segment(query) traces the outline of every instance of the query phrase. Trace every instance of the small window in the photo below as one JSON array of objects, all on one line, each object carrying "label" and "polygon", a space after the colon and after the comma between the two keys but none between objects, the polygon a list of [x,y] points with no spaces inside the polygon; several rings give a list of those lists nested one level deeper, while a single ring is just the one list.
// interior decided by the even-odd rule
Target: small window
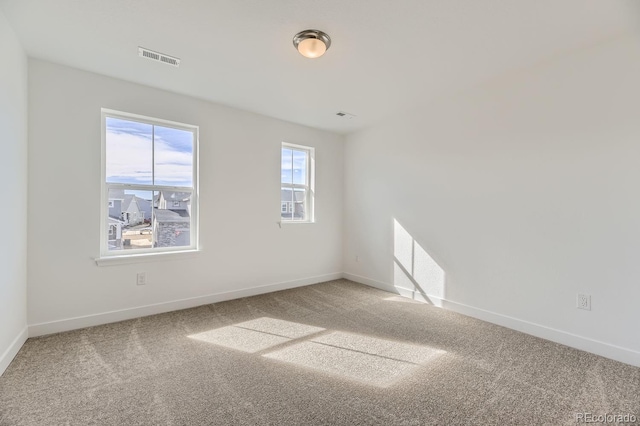
[{"label": "small window", "polygon": [[303,146],[283,143],[281,150],[281,217],[282,221],[291,222],[314,222],[314,190],[313,186],[314,178],[314,148]]},{"label": "small window", "polygon": [[103,130],[103,160],[104,164],[102,218],[101,256],[107,256],[190,250],[197,249],[197,157],[198,127],[108,110],[102,110]]}]

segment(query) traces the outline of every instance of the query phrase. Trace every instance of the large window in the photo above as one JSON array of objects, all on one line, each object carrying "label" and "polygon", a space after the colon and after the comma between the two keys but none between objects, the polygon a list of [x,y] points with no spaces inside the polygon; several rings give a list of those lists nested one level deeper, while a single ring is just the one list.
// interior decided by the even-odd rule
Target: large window
[{"label": "large window", "polygon": [[124,255],[174,251],[192,250],[197,248],[197,161],[198,127],[108,110],[102,110],[103,134],[103,181],[101,251],[102,256]]},{"label": "large window", "polygon": [[313,148],[285,143],[283,142],[281,152],[281,220],[284,222],[314,222],[314,163],[315,157]]}]

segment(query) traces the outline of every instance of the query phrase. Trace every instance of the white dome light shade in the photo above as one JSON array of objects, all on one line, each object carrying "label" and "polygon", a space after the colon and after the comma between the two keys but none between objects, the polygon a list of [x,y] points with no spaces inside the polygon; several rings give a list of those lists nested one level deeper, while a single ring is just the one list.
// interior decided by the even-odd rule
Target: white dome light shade
[{"label": "white dome light shade", "polygon": [[293,43],[299,53],[308,58],[317,58],[323,55],[330,46],[331,45],[331,41],[328,35],[322,31],[314,30],[305,30],[295,35],[293,39]]},{"label": "white dome light shade", "polygon": [[308,58],[316,58],[322,56],[327,50],[325,45],[322,41],[317,39],[310,38],[301,41],[298,45],[298,49],[299,53]]}]

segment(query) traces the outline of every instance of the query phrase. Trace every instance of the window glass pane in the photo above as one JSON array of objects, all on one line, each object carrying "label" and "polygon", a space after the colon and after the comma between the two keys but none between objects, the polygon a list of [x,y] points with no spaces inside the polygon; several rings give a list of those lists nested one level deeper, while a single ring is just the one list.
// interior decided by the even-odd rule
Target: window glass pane
[{"label": "window glass pane", "polygon": [[292,170],[293,182],[295,184],[301,184],[305,186],[307,178],[307,154],[305,151],[293,150]]},{"label": "window glass pane", "polygon": [[295,189],[293,192],[294,197],[293,201],[293,205],[292,220],[306,220],[306,190],[302,189]]},{"label": "window glass pane", "polygon": [[177,247],[190,245],[191,213],[191,203],[192,193],[189,191],[182,192],[170,191],[155,191],[154,196],[154,208],[153,227],[155,238],[155,247]]},{"label": "window glass pane", "polygon": [[104,147],[105,187],[108,199],[103,201],[102,208],[107,213],[100,240],[108,242],[101,247],[101,254],[126,255],[128,251],[168,251],[161,248],[191,248],[196,240],[196,222],[191,220],[197,209],[196,169],[197,131],[186,125],[175,128],[171,125],[155,124],[155,119],[113,114],[103,111],[104,127]]},{"label": "window glass pane", "polygon": [[293,190],[290,188],[281,188],[281,218],[287,220],[291,220],[293,213]]},{"label": "window glass pane", "polygon": [[111,183],[146,184],[152,184],[152,126],[147,124],[115,118],[106,117],[106,133],[105,137],[106,147],[106,182]]},{"label": "window glass pane", "polygon": [[192,187],[193,183],[193,132],[159,126],[155,126],[154,155],[155,168],[154,185],[178,186]]},{"label": "window glass pane", "polygon": [[291,149],[283,148],[281,158],[281,183],[285,184],[289,184],[293,183],[292,166],[292,154],[293,154]]},{"label": "window glass pane", "polygon": [[108,250],[125,250],[151,248],[153,243],[153,238],[151,225],[152,211],[152,192],[140,190],[108,189],[109,202],[107,206],[108,212],[107,229]]}]

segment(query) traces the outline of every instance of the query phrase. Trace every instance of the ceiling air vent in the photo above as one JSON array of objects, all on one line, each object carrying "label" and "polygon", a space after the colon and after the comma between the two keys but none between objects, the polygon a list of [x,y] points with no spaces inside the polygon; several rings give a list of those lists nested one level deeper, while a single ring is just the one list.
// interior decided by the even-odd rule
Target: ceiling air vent
[{"label": "ceiling air vent", "polygon": [[338,116],[347,119],[352,119],[357,116],[354,115],[346,112],[340,111],[335,114]]},{"label": "ceiling air vent", "polygon": [[139,47],[139,56],[145,58],[164,63],[177,67],[179,67],[180,63],[180,59],[178,58],[167,55],[157,52],[141,47]]}]

